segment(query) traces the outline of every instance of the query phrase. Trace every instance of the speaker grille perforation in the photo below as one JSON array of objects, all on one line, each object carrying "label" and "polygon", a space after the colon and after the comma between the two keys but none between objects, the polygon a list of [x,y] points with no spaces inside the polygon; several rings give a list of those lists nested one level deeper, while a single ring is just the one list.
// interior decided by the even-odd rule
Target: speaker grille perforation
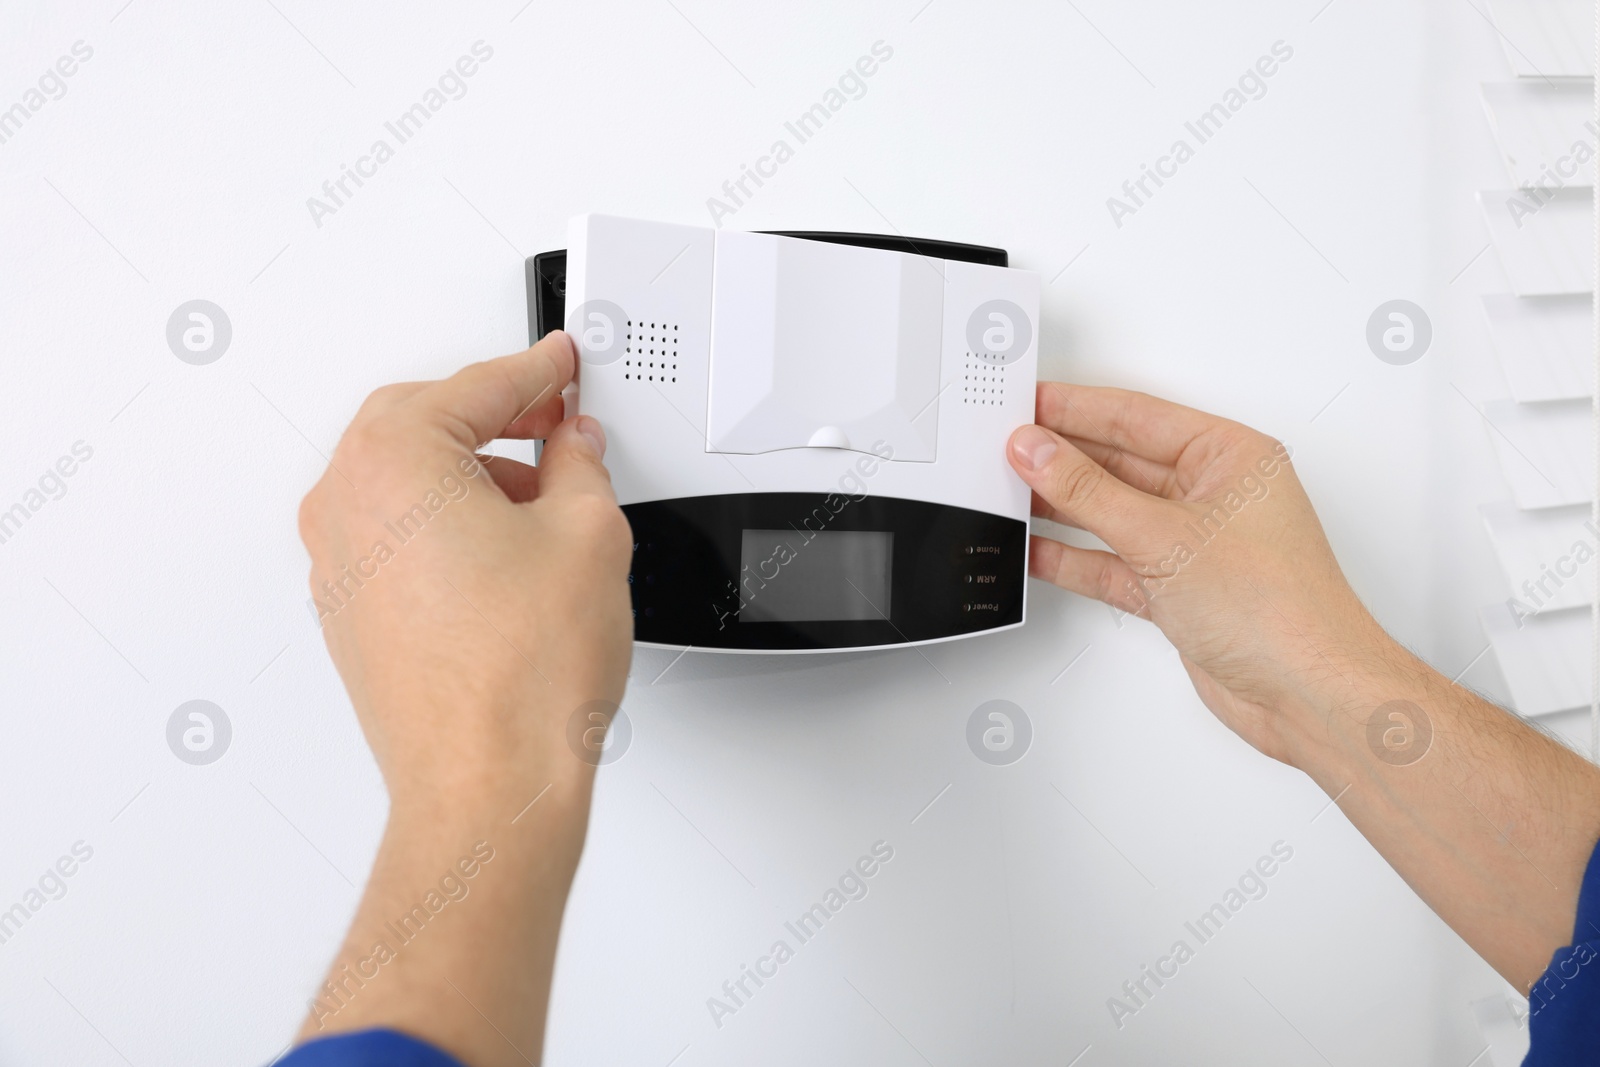
[{"label": "speaker grille perforation", "polygon": [[968,351],[965,358],[962,404],[978,406],[995,406],[1003,403],[1008,365],[990,362],[985,356]]},{"label": "speaker grille perforation", "polygon": [[678,349],[680,330],[679,324],[662,321],[628,320],[624,367],[624,380],[669,385],[678,381]]}]

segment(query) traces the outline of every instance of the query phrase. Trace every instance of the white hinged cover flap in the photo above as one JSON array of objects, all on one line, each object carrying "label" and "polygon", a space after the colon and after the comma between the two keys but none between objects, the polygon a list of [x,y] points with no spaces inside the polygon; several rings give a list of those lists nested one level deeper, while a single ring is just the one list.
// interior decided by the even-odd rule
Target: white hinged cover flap
[{"label": "white hinged cover flap", "polygon": [[746,454],[805,447],[845,448],[866,453],[887,444],[895,461],[935,461],[944,289],[942,261],[915,255],[762,234],[718,231],[715,239],[707,451]]}]

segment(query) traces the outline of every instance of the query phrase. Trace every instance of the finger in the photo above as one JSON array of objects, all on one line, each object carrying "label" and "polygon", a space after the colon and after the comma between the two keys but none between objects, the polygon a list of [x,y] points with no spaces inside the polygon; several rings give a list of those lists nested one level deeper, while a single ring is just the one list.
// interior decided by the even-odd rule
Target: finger
[{"label": "finger", "polygon": [[1135,489],[1111,475],[1072,444],[1050,430],[1033,424],[1020,427],[1012,436],[1008,446],[1008,459],[1024,481],[1063,517],[1065,522],[1090,532],[1115,549],[1130,547],[1161,519],[1166,502]]},{"label": "finger", "polygon": [[605,436],[599,422],[590,416],[578,416],[562,423],[547,440],[540,458],[540,497],[547,498],[575,495],[591,495],[615,504],[615,496],[608,472],[602,462],[605,449]]},{"label": "finger", "polygon": [[1065,515],[1045,500],[1036,492],[1031,492],[1031,514],[1062,526],[1080,530],[1083,528],[1078,526]]},{"label": "finger", "polygon": [[494,482],[509,499],[517,504],[537,498],[539,486],[539,468],[507,457],[482,455],[476,457]]},{"label": "finger", "polygon": [[1031,492],[1031,514],[1061,525],[1076,528],[1062,513],[1036,492]]},{"label": "finger", "polygon": [[1103,602],[1126,613],[1147,617],[1148,605],[1140,590],[1135,572],[1119,557],[1113,553],[1070,546],[1049,538],[1033,535],[1030,539],[1029,574],[1071,592]]},{"label": "finger", "polygon": [[1228,420],[1141,393],[1118,389],[1080,386],[1059,382],[1040,382],[1036,394],[1036,422],[1066,436],[1098,441],[1160,464],[1174,465],[1191,442],[1206,432],[1232,425]]},{"label": "finger", "polygon": [[515,420],[496,436],[506,439],[531,440],[547,438],[565,418],[565,398],[559,393],[538,404],[525,414]]},{"label": "finger", "polygon": [[1066,435],[1067,440],[1118,479],[1135,488],[1152,495],[1175,499],[1180,495],[1180,486],[1173,467],[1155,462],[1099,440]]},{"label": "finger", "polygon": [[465,449],[475,449],[484,442],[492,440],[543,403],[558,395],[574,375],[575,357],[570,338],[563,331],[553,331],[526,351],[467,366],[451,377],[428,387],[413,398],[409,405],[423,417],[451,433]]}]

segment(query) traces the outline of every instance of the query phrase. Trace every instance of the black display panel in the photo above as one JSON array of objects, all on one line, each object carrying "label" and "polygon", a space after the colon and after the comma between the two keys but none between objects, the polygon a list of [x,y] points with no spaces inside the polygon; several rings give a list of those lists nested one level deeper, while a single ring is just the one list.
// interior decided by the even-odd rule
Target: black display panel
[{"label": "black display panel", "polygon": [[893,531],[824,530],[820,532],[787,528],[775,530],[745,529],[741,536],[741,574],[753,574],[762,579],[761,586],[750,590],[738,615],[741,623],[869,620],[891,617]]},{"label": "black display panel", "polygon": [[[636,640],[667,645],[771,651],[882,646],[971,634],[1022,621],[1028,529],[1025,522],[964,508],[885,496],[854,497],[831,492],[727,494],[627,504],[622,507],[633,529],[634,549],[631,582]],[[798,566],[850,579],[879,609],[864,611],[832,590],[787,596],[779,590],[787,569]],[[791,531],[793,560],[760,566],[772,553],[753,558],[755,545],[775,548],[774,532]],[[827,541],[827,536],[853,533],[868,536]],[[832,613],[836,608],[844,617],[799,617]],[[823,548],[808,564],[803,553]]]}]

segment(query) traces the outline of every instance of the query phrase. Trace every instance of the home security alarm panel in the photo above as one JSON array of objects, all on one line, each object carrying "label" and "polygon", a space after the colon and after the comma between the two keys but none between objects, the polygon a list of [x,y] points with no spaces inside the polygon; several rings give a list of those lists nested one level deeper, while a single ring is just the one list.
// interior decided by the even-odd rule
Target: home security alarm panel
[{"label": "home security alarm panel", "polygon": [[586,214],[570,222],[568,250],[537,255],[526,263],[531,336],[565,327],[579,350],[579,374],[566,411],[594,415],[605,427],[612,484],[633,531],[632,591],[636,641],[651,645],[742,652],[859,650],[949,640],[1021,626],[1025,613],[1030,491],[1006,462],[1006,441],[1034,416],[1039,308],[1039,275],[1009,268],[1004,250],[876,235],[746,233]]}]

